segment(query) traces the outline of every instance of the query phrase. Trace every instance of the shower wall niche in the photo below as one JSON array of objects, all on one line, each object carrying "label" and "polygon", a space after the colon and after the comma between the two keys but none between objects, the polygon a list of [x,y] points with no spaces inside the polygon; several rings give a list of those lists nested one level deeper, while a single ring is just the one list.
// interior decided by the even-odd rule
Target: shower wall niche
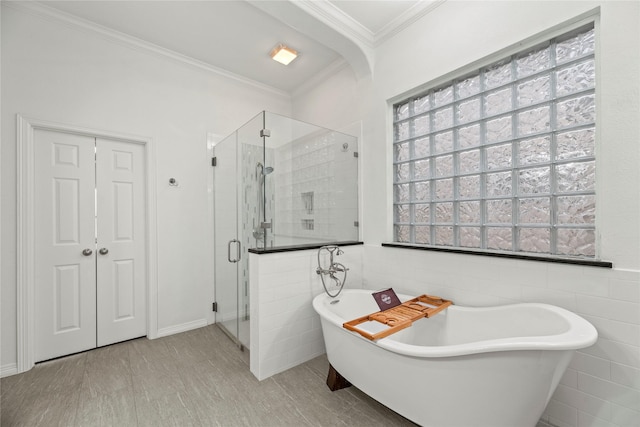
[{"label": "shower wall niche", "polygon": [[217,307],[216,322],[243,347],[249,347],[249,249],[266,250],[294,246],[359,240],[358,217],[358,158],[356,137],[268,112],[262,112],[214,146],[216,164],[214,168],[215,280]]}]

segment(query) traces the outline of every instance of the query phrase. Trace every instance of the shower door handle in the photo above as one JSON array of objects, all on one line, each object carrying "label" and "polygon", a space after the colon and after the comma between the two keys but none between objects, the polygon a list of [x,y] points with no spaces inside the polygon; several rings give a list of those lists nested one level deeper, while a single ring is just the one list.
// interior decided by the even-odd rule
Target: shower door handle
[{"label": "shower door handle", "polygon": [[[241,257],[241,246],[240,241],[236,239],[233,239],[228,242],[228,261],[232,263],[235,263],[240,261]],[[236,249],[236,259],[231,259],[231,247],[232,243],[236,243],[237,244]]]}]

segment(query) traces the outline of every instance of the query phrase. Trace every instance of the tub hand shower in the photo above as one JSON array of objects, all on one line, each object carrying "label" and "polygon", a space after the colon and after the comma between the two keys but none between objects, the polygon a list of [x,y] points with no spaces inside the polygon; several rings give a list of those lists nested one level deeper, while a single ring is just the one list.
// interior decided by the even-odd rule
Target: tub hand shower
[{"label": "tub hand shower", "polygon": [[[346,281],[348,268],[347,268],[342,264],[334,261],[334,252],[336,256],[338,256],[344,253],[337,245],[326,245],[319,248],[317,254],[318,266],[315,272],[320,276],[325,292],[332,298],[336,298],[341,292]],[[328,275],[335,283],[335,287],[339,290],[333,294],[328,290],[324,275]],[[321,262],[321,254],[324,249],[329,253],[329,264],[328,268],[324,269]],[[338,273],[342,273],[342,280],[335,275]]]}]

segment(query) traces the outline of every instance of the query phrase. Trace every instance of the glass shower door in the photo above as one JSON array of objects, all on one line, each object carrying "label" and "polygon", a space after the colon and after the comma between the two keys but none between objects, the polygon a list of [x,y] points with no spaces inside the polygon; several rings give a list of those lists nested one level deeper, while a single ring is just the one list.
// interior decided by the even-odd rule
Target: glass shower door
[{"label": "glass shower door", "polygon": [[217,306],[216,323],[239,344],[239,301],[238,288],[239,268],[242,257],[242,248],[241,243],[238,239],[238,192],[240,187],[238,183],[238,154],[237,135],[234,133],[216,145],[213,150],[217,161],[214,170],[214,217],[215,249],[215,288]]}]

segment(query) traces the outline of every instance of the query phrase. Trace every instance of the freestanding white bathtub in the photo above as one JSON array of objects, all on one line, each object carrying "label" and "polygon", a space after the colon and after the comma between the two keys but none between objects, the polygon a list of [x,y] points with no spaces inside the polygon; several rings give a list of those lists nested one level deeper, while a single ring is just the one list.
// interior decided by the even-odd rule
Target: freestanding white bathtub
[{"label": "freestanding white bathtub", "polygon": [[[313,307],[320,316],[329,362],[338,373],[365,393],[405,417],[423,426],[442,427],[450,426],[461,427],[481,426],[494,427],[532,427],[536,425],[570,361],[574,351],[591,345],[597,340],[597,331],[590,323],[565,309],[545,304],[528,303],[482,308],[451,306],[433,317],[416,321],[411,327],[374,342],[343,328],[343,323],[379,310],[369,290],[344,290],[335,302],[324,293],[314,298]],[[402,302],[411,296],[398,295]]]}]

